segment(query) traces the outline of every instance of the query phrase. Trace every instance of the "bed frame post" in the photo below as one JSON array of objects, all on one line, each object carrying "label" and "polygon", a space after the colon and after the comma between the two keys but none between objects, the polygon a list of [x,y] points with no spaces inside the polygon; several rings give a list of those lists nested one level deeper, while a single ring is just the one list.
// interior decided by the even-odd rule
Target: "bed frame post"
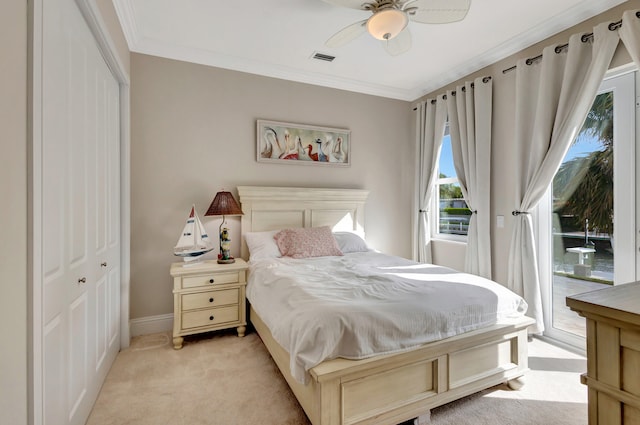
[{"label": "bed frame post", "polygon": [[341,395],[340,380],[338,379],[331,379],[333,380],[321,382],[319,396],[319,406],[320,410],[319,414],[321,418],[321,424],[326,425],[341,425],[342,423]]}]

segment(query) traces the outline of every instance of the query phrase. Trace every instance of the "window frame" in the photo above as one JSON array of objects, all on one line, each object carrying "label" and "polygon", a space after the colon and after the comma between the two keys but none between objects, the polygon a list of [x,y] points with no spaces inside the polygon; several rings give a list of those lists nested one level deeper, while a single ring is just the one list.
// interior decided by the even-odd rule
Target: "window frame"
[{"label": "window frame", "polygon": [[448,118],[445,125],[445,129],[441,143],[441,147],[438,158],[436,178],[433,184],[433,190],[431,198],[430,212],[431,230],[431,239],[461,242],[466,243],[468,240],[468,234],[461,235],[457,234],[441,233],[440,230],[440,186],[446,184],[459,184],[459,180],[457,174],[453,177],[448,177],[440,178],[440,163],[442,152],[442,143],[444,143],[444,138],[448,136],[450,140],[449,123]]}]

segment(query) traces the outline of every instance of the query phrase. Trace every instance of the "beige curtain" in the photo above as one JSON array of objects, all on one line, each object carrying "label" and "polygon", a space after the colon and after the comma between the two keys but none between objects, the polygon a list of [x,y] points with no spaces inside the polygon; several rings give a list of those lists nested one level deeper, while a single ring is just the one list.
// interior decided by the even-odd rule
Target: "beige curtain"
[{"label": "beige curtain", "polygon": [[490,192],[492,95],[492,81],[490,77],[476,79],[473,83],[467,81],[464,86],[457,87],[455,92],[447,92],[448,117],[455,170],[466,202],[473,212],[471,216],[468,231],[465,265],[465,271],[474,274],[491,279],[491,237]]},{"label": "beige curtain", "polygon": [[624,11],[622,20],[623,24],[619,30],[619,36],[636,65],[640,68],[640,18],[640,11],[636,10]]},{"label": "beige curtain", "polygon": [[570,145],[577,135],[595,98],[597,91],[608,68],[619,40],[618,33],[609,29],[609,23],[603,23],[594,28],[593,42],[583,42],[581,34],[572,35],[567,49],[557,53],[554,46],[545,47],[540,63],[529,64],[522,60],[517,63],[516,76],[516,126],[515,140],[517,152],[517,171],[514,177],[517,181],[516,206],[514,213],[515,219],[512,236],[509,263],[508,287],[525,298],[529,306],[528,315],[536,320],[536,325],[529,329],[531,333],[540,333],[544,331],[537,257],[533,226],[530,213],[546,192]]},{"label": "beige curtain", "polygon": [[440,152],[447,116],[445,100],[441,99],[429,99],[418,104],[416,111],[416,131],[418,158],[418,211],[417,230],[418,234],[416,251],[418,262],[432,263],[431,242],[431,235],[428,210],[430,205]]}]

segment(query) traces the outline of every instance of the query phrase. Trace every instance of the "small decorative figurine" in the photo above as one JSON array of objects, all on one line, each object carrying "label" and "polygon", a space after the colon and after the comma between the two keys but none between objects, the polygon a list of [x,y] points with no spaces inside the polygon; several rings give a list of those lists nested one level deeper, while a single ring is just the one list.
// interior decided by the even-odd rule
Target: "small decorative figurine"
[{"label": "small decorative figurine", "polygon": [[231,241],[228,228],[225,227],[221,230],[220,235],[220,253],[218,256],[218,263],[225,264],[232,263],[236,261],[234,259],[230,254]]}]

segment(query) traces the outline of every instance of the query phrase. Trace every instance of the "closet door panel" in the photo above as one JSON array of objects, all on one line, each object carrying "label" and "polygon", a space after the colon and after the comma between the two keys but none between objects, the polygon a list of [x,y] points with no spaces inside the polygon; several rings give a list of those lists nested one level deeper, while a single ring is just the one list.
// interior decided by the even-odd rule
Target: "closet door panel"
[{"label": "closet door panel", "polygon": [[41,287],[42,329],[42,384],[43,416],[35,422],[68,425],[85,423],[107,373],[119,349],[120,246],[119,237],[120,158],[119,86],[106,64],[92,34],[74,0],[44,0],[40,3],[42,8],[42,181],[33,183],[41,188],[40,210],[33,214],[42,220],[41,262],[42,266]]},{"label": "closet door panel", "polygon": [[96,99],[94,107],[95,107],[95,156],[92,161],[95,172],[95,185],[94,192],[96,197],[95,202],[95,252],[98,257],[106,251],[107,247],[107,222],[108,196],[108,179],[107,175],[108,147],[107,116],[108,112],[106,80],[97,67],[92,69],[95,79],[94,84]]},{"label": "closet door panel", "polygon": [[[120,197],[120,186],[119,147],[120,143],[119,122],[119,88],[106,64],[97,55],[90,63],[90,74],[94,77],[93,90],[95,94],[91,108],[94,115],[95,151],[91,161],[94,171],[94,184],[92,191],[94,198],[94,221],[93,225],[95,248],[93,253],[97,284],[95,299],[96,310],[95,335],[96,373],[99,378],[105,376],[118,351],[119,342],[115,343],[111,335],[113,319],[113,295],[119,296],[119,285],[113,286],[117,276],[111,271],[119,269],[120,254],[119,233],[119,202],[113,201]],[[119,310],[115,318],[119,320]],[[116,305],[119,309],[119,299]]]},{"label": "closet door panel", "polygon": [[107,220],[109,249],[116,249],[119,256],[120,248],[120,234],[121,230],[120,221],[120,192],[121,182],[120,178],[121,174],[120,163],[120,111],[119,106],[120,102],[119,87],[112,78],[107,85],[108,106],[109,104],[107,119],[108,120],[107,133],[108,137],[107,142],[107,162],[108,196]]},{"label": "closet door panel", "polygon": [[119,347],[120,311],[120,267],[114,266],[109,270],[108,285],[108,336],[108,345],[110,351],[117,351]]},{"label": "closet door panel", "polygon": [[96,345],[96,360],[95,358],[96,369],[100,369],[107,356],[108,336],[108,305],[109,301],[108,294],[108,285],[106,276],[98,280],[96,287],[95,331]]},{"label": "closet door panel", "polygon": [[66,414],[66,391],[64,387],[59,387],[60,383],[64,381],[66,373],[67,362],[65,360],[66,353],[65,346],[59,343],[65,340],[66,331],[60,316],[53,318],[43,330],[44,368],[43,382],[44,388],[44,392],[48,395],[44,400],[43,409],[44,425],[56,425],[60,423],[60,418],[64,418]]},{"label": "closet door panel", "polygon": [[69,315],[70,319],[69,324],[69,359],[67,379],[68,390],[69,388],[67,403],[69,423],[85,423],[82,418],[83,410],[83,403],[86,403],[89,390],[88,386],[91,384],[88,350],[88,316],[89,314],[88,297],[85,292],[70,304],[69,309]]},{"label": "closet door panel", "polygon": [[90,165],[88,161],[90,152],[94,146],[91,130],[93,124],[91,115],[87,109],[90,105],[88,87],[88,79],[86,66],[89,57],[86,46],[74,35],[74,26],[70,25],[67,41],[70,46],[70,60],[67,73],[68,106],[64,117],[68,122],[68,136],[69,144],[67,154],[69,158],[68,178],[69,195],[67,199],[67,208],[66,212],[69,247],[69,261],[71,269],[81,269],[87,265],[89,251],[89,221],[90,197],[89,186],[94,177],[90,175]]},{"label": "closet door panel", "polygon": [[[66,314],[65,306],[68,301],[67,287],[68,253],[66,210],[69,189],[68,184],[69,155],[68,121],[57,114],[48,111],[66,111],[68,107],[68,93],[67,89],[68,73],[67,66],[70,61],[70,47],[67,43],[67,37],[64,31],[60,31],[58,27],[64,27],[64,11],[47,1],[43,6],[46,17],[43,21],[43,36],[45,47],[52,46],[43,50],[44,71],[42,76],[43,84],[43,108],[42,123],[43,131],[41,157],[43,163],[34,165],[41,167],[42,178],[40,182],[33,182],[41,185],[41,198],[42,244],[41,249],[42,277],[43,329],[47,329],[53,320],[66,320],[62,315]],[[62,334],[55,332],[45,336],[44,347],[51,346],[51,339]]]}]

